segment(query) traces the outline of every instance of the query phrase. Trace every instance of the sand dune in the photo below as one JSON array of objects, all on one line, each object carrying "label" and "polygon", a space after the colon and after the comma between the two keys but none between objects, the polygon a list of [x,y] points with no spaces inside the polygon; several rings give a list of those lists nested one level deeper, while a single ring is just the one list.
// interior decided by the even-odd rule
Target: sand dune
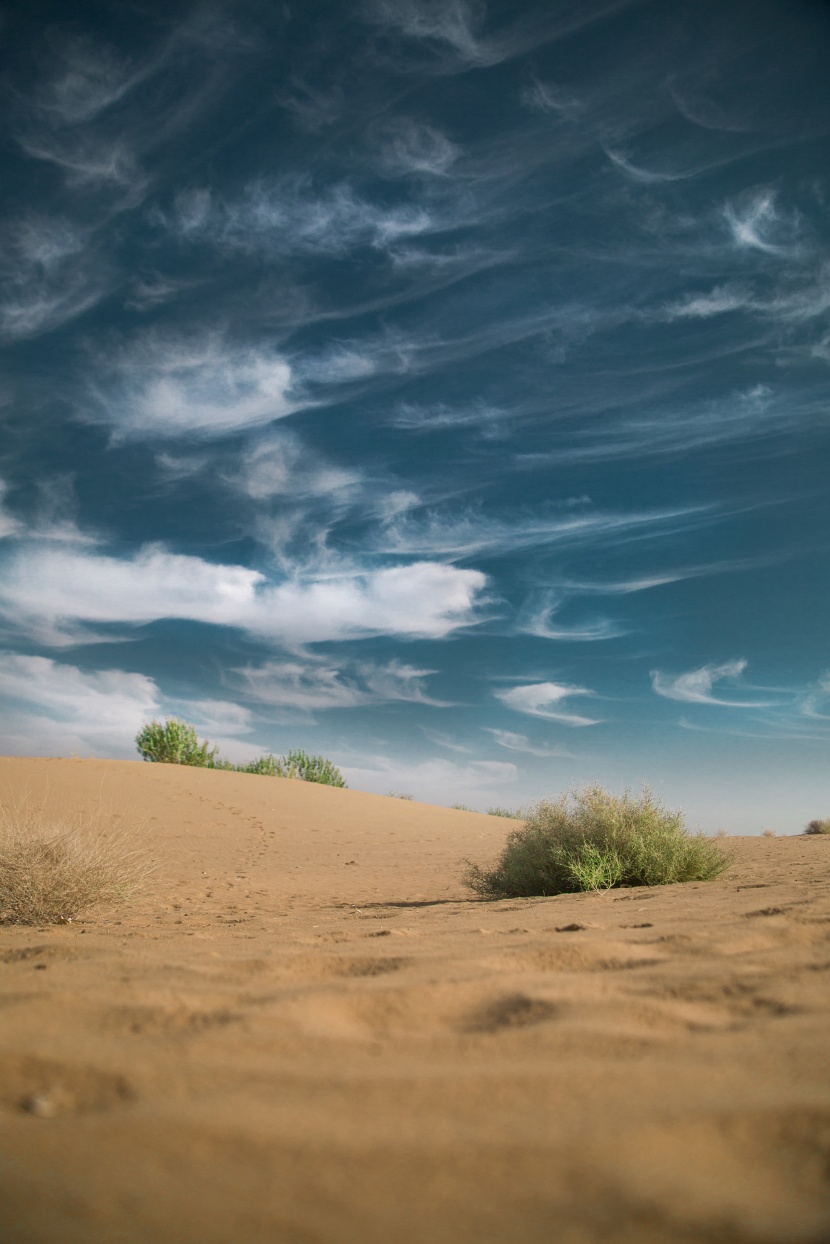
[{"label": "sand dune", "polygon": [[126,762],[0,759],[0,799],[29,795],[51,812],[95,810],[140,834],[159,867],[131,906],[63,927],[0,929],[0,1227],[9,1244],[401,1244],[523,1241],[562,1244],[779,1244],[830,1240],[830,880],[830,838],[733,839],[734,866],[714,883],[529,900],[481,901],[460,885],[461,859],[492,859],[511,825],[506,820],[278,779]]}]

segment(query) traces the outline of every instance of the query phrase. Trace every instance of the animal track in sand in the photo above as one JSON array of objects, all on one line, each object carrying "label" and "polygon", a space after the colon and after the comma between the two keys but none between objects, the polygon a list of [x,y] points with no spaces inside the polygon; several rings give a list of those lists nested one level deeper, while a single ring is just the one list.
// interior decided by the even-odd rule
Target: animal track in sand
[{"label": "animal track in sand", "polygon": [[520,993],[514,993],[497,998],[478,1009],[461,1025],[461,1031],[480,1033],[494,1033],[506,1029],[526,1027],[553,1019],[559,1014],[559,1007],[548,1000],[530,997]]},{"label": "animal track in sand", "polygon": [[6,1056],[0,1062],[0,1103],[4,1108],[43,1118],[102,1110],[127,1103],[134,1099],[135,1094],[126,1077],[85,1066],[75,1066],[30,1056]]},{"label": "animal track in sand", "polygon": [[26,962],[35,959],[47,958],[54,960],[72,961],[84,957],[91,957],[85,952],[72,947],[53,943],[46,943],[36,946],[27,946],[8,949],[0,953],[0,963],[9,964]]},{"label": "animal track in sand", "polygon": [[374,977],[388,974],[398,971],[410,961],[406,958],[398,956],[380,957],[354,957],[330,955],[298,955],[275,961],[272,965],[278,973],[295,978],[314,980],[337,978]]},{"label": "animal track in sand", "polygon": [[242,1016],[223,1007],[215,1010],[190,1009],[183,1006],[171,1007],[132,1005],[109,1009],[102,1018],[102,1027],[109,1032],[150,1036],[159,1035],[168,1036],[172,1034],[193,1035],[225,1027],[242,1020]]},{"label": "animal track in sand", "polygon": [[477,960],[480,964],[503,971],[544,972],[564,972],[568,973],[618,971],[658,965],[664,961],[665,955],[651,953],[644,955],[642,946],[625,943],[598,942],[592,943],[558,945],[538,950],[519,951]]}]

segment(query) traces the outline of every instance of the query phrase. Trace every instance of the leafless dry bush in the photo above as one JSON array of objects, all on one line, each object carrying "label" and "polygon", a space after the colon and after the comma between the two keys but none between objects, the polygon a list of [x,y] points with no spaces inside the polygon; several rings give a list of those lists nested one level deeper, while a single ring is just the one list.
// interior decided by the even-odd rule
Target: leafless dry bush
[{"label": "leafless dry bush", "polygon": [[100,811],[61,820],[51,818],[28,798],[16,804],[0,807],[0,924],[29,925],[67,923],[85,913],[127,901],[152,869],[144,847],[130,832],[108,824]]}]

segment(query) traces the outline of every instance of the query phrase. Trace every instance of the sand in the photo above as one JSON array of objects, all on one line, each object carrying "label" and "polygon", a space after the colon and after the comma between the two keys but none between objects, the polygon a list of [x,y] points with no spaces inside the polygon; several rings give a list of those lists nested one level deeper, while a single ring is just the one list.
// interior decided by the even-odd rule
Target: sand
[{"label": "sand", "polygon": [[498,818],[266,777],[125,762],[0,759],[0,799],[45,799],[47,814],[99,810],[141,837],[159,867],[130,906],[55,928],[0,927],[0,1235],[11,1244],[374,1244],[544,1242],[548,1244],[755,1244],[830,1240],[830,837],[729,839],[734,865],[716,882],[542,899],[481,901],[461,885],[461,859],[492,860],[512,823]]}]

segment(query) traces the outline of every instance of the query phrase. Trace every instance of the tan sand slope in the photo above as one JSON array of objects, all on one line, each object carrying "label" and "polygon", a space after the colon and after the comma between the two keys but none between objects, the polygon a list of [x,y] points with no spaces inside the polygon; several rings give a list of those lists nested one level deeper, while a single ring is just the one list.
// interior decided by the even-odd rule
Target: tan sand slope
[{"label": "tan sand slope", "polygon": [[0,1235],[8,1244],[507,1244],[779,1244],[830,1241],[830,880],[830,838],[733,839],[734,867],[714,883],[543,899],[485,903],[463,890],[460,859],[490,860],[511,826],[505,820],[277,779],[125,762],[0,760],[0,799],[29,795],[55,811],[97,808],[139,828],[160,867],[132,907],[67,927],[0,929]]}]

